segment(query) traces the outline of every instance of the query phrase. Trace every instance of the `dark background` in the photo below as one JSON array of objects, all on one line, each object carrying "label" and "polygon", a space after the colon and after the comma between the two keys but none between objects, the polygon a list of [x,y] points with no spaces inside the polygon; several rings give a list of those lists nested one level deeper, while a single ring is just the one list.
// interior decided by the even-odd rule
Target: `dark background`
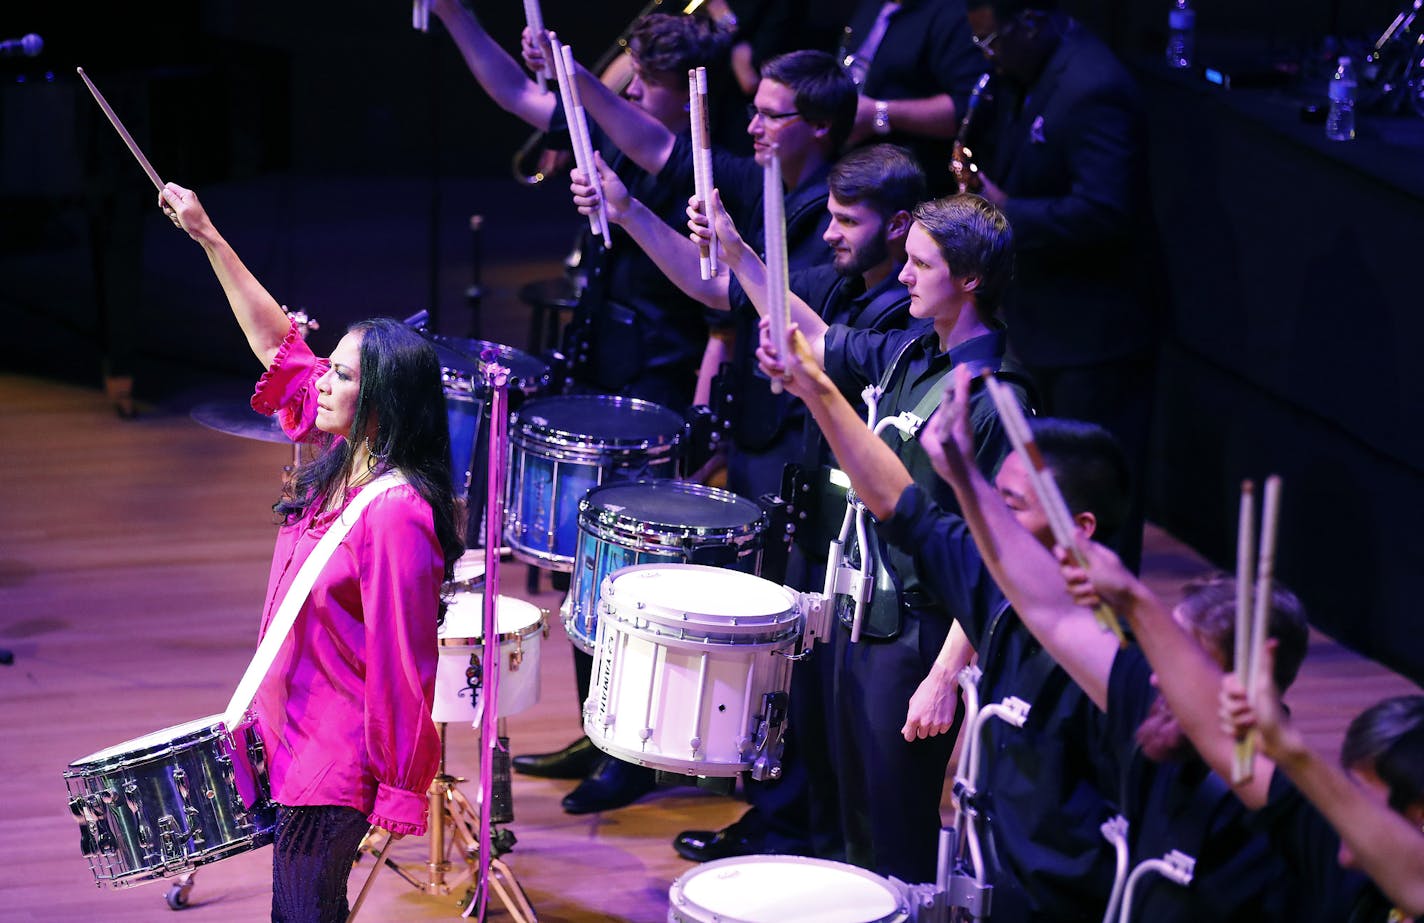
[{"label": "dark background", "polygon": [[[428,36],[411,31],[407,3],[165,2],[98,7],[7,4],[0,16],[0,39],[38,32],[47,42],[42,58],[0,60],[0,306],[6,329],[3,369],[95,384],[104,370],[132,373],[150,412],[175,412],[212,387],[241,388],[255,370],[200,253],[153,210],[153,191],[72,74],[83,64],[166,178],[197,188],[226,235],[279,299],[321,317],[317,349],[328,348],[347,322],[376,312],[400,316],[434,306],[444,333],[464,333],[473,320],[462,293],[470,275],[469,214],[485,214],[485,336],[524,346],[523,317],[514,294],[520,281],[555,271],[578,226],[560,182],[524,189],[509,176],[509,158],[530,132],[481,94],[437,21]],[[1279,472],[1285,483],[1279,575],[1300,591],[1321,629],[1418,679],[1424,676],[1424,650],[1413,622],[1424,594],[1424,440],[1418,428],[1424,393],[1412,355],[1424,336],[1420,275],[1424,268],[1424,119],[1360,116],[1357,142],[1333,145],[1299,115],[1303,104],[1321,101],[1336,51],[1382,32],[1398,7],[1388,0],[1197,2],[1198,60],[1249,78],[1289,71],[1294,78],[1279,87],[1225,91],[1159,66],[1168,3],[1104,0],[1067,5],[1116,47],[1137,72],[1151,107],[1154,204],[1169,273],[1151,517],[1225,567],[1232,565],[1239,480]],[[544,18],[588,61],[600,55],[641,5],[547,1]],[[512,49],[523,18],[519,4],[477,4],[490,32]],[[109,261],[96,260],[95,240],[108,242]]]}]

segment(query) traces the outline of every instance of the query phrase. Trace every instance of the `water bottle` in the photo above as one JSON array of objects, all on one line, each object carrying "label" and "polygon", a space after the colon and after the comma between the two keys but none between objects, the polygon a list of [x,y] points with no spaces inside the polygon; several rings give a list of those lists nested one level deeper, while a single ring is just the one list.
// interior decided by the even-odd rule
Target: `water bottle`
[{"label": "water bottle", "polygon": [[1341,141],[1353,140],[1355,136],[1355,107],[1357,83],[1350,56],[1341,56],[1339,60],[1338,66],[1329,83],[1329,110],[1326,121],[1326,137],[1332,140]]},{"label": "water bottle", "polygon": [[1174,7],[1169,11],[1168,26],[1168,40],[1166,50],[1167,65],[1179,69],[1191,67],[1194,54],[1194,39],[1195,11],[1191,8],[1190,0],[1174,0]]}]

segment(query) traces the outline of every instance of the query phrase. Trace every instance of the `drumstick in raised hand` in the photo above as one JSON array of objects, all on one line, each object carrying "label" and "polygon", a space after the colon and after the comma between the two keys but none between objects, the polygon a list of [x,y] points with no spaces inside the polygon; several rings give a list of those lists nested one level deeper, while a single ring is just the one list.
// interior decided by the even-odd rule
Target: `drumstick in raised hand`
[{"label": "drumstick in raised hand", "polygon": [[[763,219],[766,248],[766,276],[769,330],[772,344],[781,356],[787,355],[790,320],[788,295],[789,283],[782,173],[778,152],[773,147],[764,166]],[[779,394],[784,390],[782,380],[772,378],[771,392]]]},{"label": "drumstick in raised hand", "polygon": [[690,124],[691,128],[695,191],[704,212],[709,218],[710,241],[699,242],[700,274],[702,280],[709,280],[717,275],[716,236],[715,222],[711,221],[709,207],[711,192],[714,187],[710,135],[710,123],[707,106],[707,79],[705,66],[689,69]]},{"label": "drumstick in raised hand", "polygon": [[82,67],[76,67],[77,72],[108,119],[157,190],[162,192],[164,183],[98,89],[87,75]]},{"label": "drumstick in raised hand", "polygon": [[[1238,523],[1236,586],[1236,621],[1233,670],[1242,687],[1248,689],[1253,576],[1254,524],[1255,515],[1254,486],[1252,480],[1243,480],[1241,488]],[[1251,777],[1251,751],[1244,736],[1236,740],[1232,776],[1232,783],[1237,784]]]},{"label": "drumstick in raised hand", "polygon": [[[1268,633],[1270,602],[1273,589],[1275,556],[1281,485],[1280,476],[1272,475],[1265,481],[1258,558],[1256,569],[1249,638],[1244,641],[1238,634],[1237,642],[1238,650],[1243,643],[1248,644],[1246,682],[1248,700],[1254,709],[1258,697],[1256,689]],[[1251,780],[1255,749],[1254,739],[1248,736],[1244,741],[1238,742],[1238,750],[1233,767],[1233,785]]]},{"label": "drumstick in raised hand", "polygon": [[[998,415],[1014,449],[1022,460],[1032,486],[1047,519],[1055,542],[1071,554],[1080,566],[1086,568],[1087,562],[1074,540],[1073,518],[1046,462],[1038,448],[1022,410],[1007,387],[986,371],[983,378]],[[1126,635],[1116,614],[1103,602],[1094,609],[1095,618],[1104,629],[1113,633],[1121,646],[1126,646]]]},{"label": "drumstick in raised hand", "polygon": [[[540,41],[545,35],[545,29],[539,0],[524,0],[524,7],[527,25],[536,42]],[[541,92],[548,93],[547,81],[551,75],[547,60],[536,74],[538,84]]]},{"label": "drumstick in raised hand", "polygon": [[570,46],[560,44],[555,33],[549,33],[549,43],[562,103],[568,124],[576,165],[589,179],[589,183],[593,186],[598,203],[589,216],[591,230],[602,237],[605,250],[612,244],[606,212],[603,207],[604,195],[601,179],[594,156],[586,118],[578,93],[576,64]]}]

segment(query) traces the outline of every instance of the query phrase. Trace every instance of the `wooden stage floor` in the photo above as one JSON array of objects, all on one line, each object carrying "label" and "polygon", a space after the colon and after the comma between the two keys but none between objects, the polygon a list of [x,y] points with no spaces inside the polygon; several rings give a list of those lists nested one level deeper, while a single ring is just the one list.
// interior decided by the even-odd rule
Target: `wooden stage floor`
[{"label": "wooden stage floor", "polygon": [[[15,664],[0,667],[0,836],[0,918],[9,921],[149,921],[170,919],[161,884],[114,892],[97,889],[79,849],[79,831],[67,808],[62,772],[70,761],[133,737],[221,710],[251,654],[274,533],[269,511],[289,449],[208,431],[183,415],[148,414],[121,422],[99,391],[0,374],[0,646],[14,651]],[[624,810],[581,818],[563,814],[558,801],[574,783],[514,778],[516,848],[507,858],[544,923],[604,920],[666,920],[668,887],[692,865],[675,855],[669,841],[683,828],[716,828],[740,816],[741,802],[687,788],[663,790]],[[1410,683],[1320,637],[1290,703],[1317,743],[1333,752],[1348,717],[1384,695],[1414,689]],[[578,733],[570,656],[556,612],[560,597],[546,589],[531,601],[556,614],[543,650],[543,692],[539,705],[508,720],[515,753],[559,748]],[[206,867],[199,874],[184,921],[254,921],[268,918],[270,859],[265,848]],[[455,898],[426,895],[383,872],[360,918],[369,922],[456,919]],[[1149,534],[1147,568],[1153,582],[1168,591],[1207,566],[1189,550],[1155,529]],[[472,775],[477,764],[475,732],[451,728],[450,761],[453,771]],[[406,838],[393,851],[401,862],[423,862],[427,841]],[[505,571],[505,592],[524,596],[524,566],[515,564]],[[368,863],[353,876],[353,894],[363,878]]]}]

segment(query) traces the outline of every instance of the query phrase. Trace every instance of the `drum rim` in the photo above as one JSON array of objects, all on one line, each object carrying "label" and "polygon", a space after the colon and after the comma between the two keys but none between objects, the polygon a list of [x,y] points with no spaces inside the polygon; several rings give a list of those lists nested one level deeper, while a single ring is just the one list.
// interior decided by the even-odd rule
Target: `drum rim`
[{"label": "drum rim", "polygon": [[[765,531],[768,521],[766,510],[753,500],[727,490],[680,479],[639,479],[627,481],[607,481],[589,489],[579,501],[578,525],[582,528],[586,519],[591,523],[621,526],[625,523],[642,529],[624,529],[625,533],[692,536],[714,535],[736,537],[753,537]],[[663,522],[637,516],[598,505],[597,495],[638,486],[654,492],[696,497],[725,504],[729,507],[747,507],[747,511],[756,513],[750,520],[737,525],[690,525],[683,523]]]},{"label": "drum rim", "polygon": [[680,907],[689,908],[712,915],[718,923],[759,923],[759,921],[733,916],[698,903],[687,897],[685,883],[703,874],[716,874],[724,869],[744,865],[800,865],[851,873],[852,877],[880,886],[889,894],[897,906],[890,914],[862,923],[901,923],[909,919],[910,904],[905,890],[889,879],[849,863],[812,857],[777,854],[752,854],[708,861],[690,869],[677,877],[669,889],[669,910],[676,912]]},{"label": "drum rim", "polygon": [[[178,723],[136,736],[96,751],[69,763],[63,778],[82,778],[91,774],[90,769],[104,768],[102,773],[148,761],[194,743],[223,736],[229,733],[222,723],[222,713]],[[157,741],[141,750],[117,749],[149,737],[190,725],[195,725],[189,733]],[[242,722],[230,732],[233,736],[255,734],[254,722],[250,719]],[[117,751],[102,759],[96,759],[110,751]]]},{"label": "drum rim", "polygon": [[[499,594],[499,604],[507,601],[520,604],[517,608],[530,607],[537,615],[533,622],[514,631],[497,633],[496,639],[500,643],[526,640],[535,634],[542,633],[548,622],[548,611],[536,604],[518,597]],[[483,645],[483,635],[450,636],[437,635],[438,647],[470,647]],[[459,596],[481,596],[481,608],[483,601],[483,591],[464,590],[453,594]],[[497,618],[501,607],[497,604],[496,613]],[[447,607],[447,621],[449,612]],[[444,623],[439,627],[444,628]]]},{"label": "drum rim", "polygon": [[[773,613],[751,616],[733,616],[734,621],[702,621],[696,618],[710,615],[643,599],[628,599],[642,625],[633,625],[635,631],[647,631],[654,636],[693,640],[687,629],[705,627],[718,630],[732,637],[749,637],[761,630],[764,635],[770,628],[772,636],[745,642],[722,642],[776,644],[788,636],[798,634],[802,618],[801,606],[796,593],[784,586],[758,576],[734,569],[687,563],[645,563],[625,566],[605,575],[598,594],[598,614],[601,622],[606,615],[623,624],[633,624],[618,617],[618,609],[609,602],[616,594],[615,585],[619,579],[633,576],[646,571],[695,572],[721,576],[735,581],[750,578],[767,585],[782,595],[788,603],[787,607]],[[664,634],[648,628],[654,625],[676,629],[670,634]]]},{"label": "drum rim", "polygon": [[[510,441],[515,445],[526,448],[525,438],[532,441],[527,444],[629,447],[667,446],[676,444],[685,432],[687,422],[674,411],[664,405],[638,398],[615,395],[556,395],[532,399],[510,415]],[[575,432],[555,426],[533,422],[528,418],[545,407],[562,404],[583,404],[627,408],[656,417],[663,417],[669,425],[668,430],[653,438],[605,438],[592,434]]]}]

